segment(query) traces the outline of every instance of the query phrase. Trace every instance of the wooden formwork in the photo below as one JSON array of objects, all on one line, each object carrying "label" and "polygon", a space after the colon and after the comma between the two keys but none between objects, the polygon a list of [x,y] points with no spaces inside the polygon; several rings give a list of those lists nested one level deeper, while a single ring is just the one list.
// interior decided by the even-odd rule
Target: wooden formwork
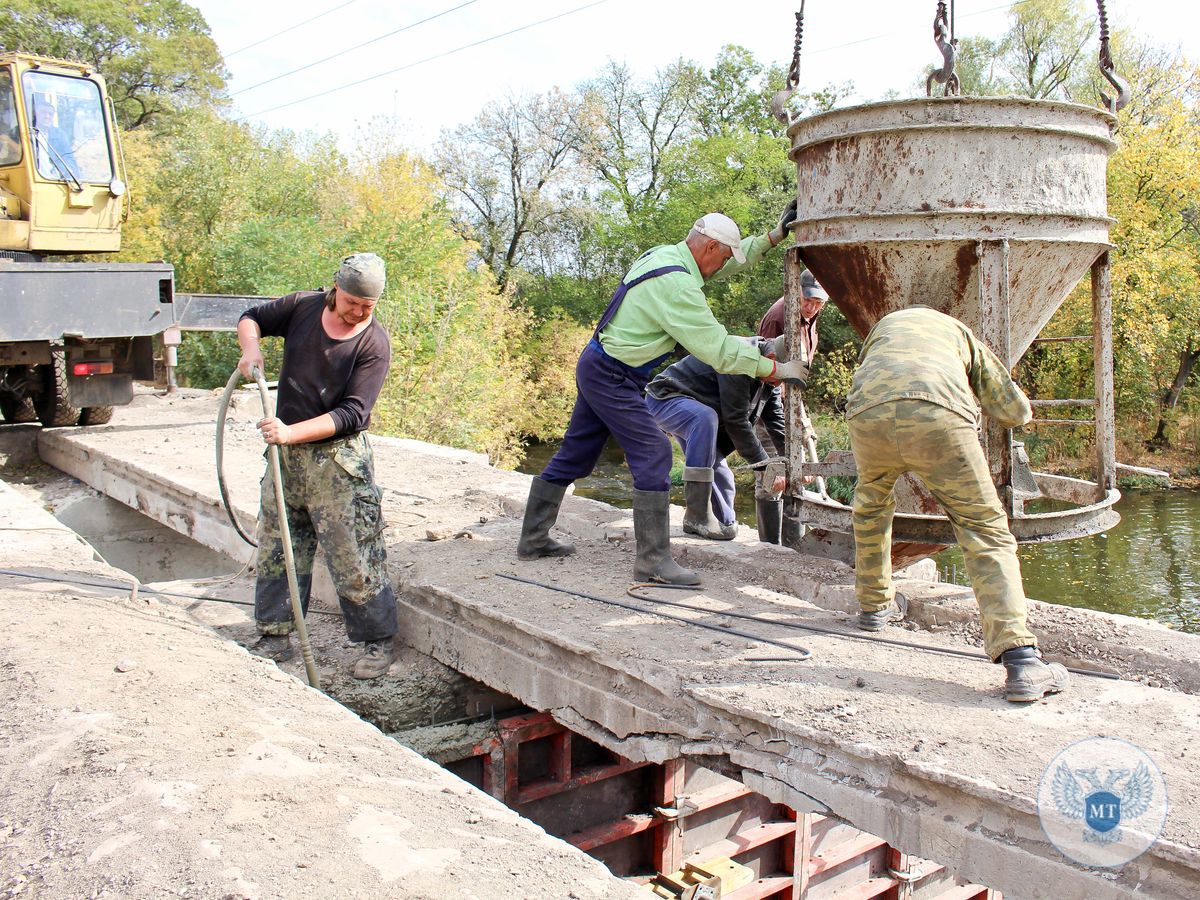
[{"label": "wooden formwork", "polygon": [[473,747],[469,755],[447,767],[576,847],[604,861],[616,874],[647,884],[659,873],[674,873],[686,866],[725,856],[752,869],[755,880],[722,896],[727,900],[1000,900],[999,894],[979,885],[959,885],[941,865],[901,853],[882,840],[826,815],[800,814],[781,804],[775,804],[736,781],[679,758],[662,764],[632,762],[555,723],[549,713],[533,712],[498,720],[493,735]]}]

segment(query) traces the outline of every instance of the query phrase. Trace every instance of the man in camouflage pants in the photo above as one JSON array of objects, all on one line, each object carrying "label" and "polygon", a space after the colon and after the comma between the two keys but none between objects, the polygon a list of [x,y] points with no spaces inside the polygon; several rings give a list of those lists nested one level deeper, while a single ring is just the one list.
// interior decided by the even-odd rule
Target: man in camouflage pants
[{"label": "man in camouflage pants", "polygon": [[[353,676],[364,680],[384,675],[394,660],[393,638],[398,629],[396,598],[387,577],[380,488],[375,484],[373,454],[365,433],[390,363],[390,339],[372,313],[385,285],[384,261],[374,254],[362,253],[348,256],[339,267],[333,289],[295,293],[248,310],[237,325],[242,354],[238,368],[249,378],[252,368],[264,369],[259,336],[283,336],[284,346],[276,414],[257,423],[266,443],[279,443],[285,502],[303,609],[307,609],[316,544],[320,541],[337,591],[349,640],[364,643],[364,655],[354,663]],[[276,499],[269,471],[262,483],[258,539],[255,617],[261,637],[252,650],[277,662],[291,658],[292,615]]]},{"label": "man in camouflage pants", "polygon": [[855,542],[856,597],[860,605],[859,627],[874,632],[904,615],[896,600],[891,574],[891,545],[895,482],[908,471],[918,476],[946,511],[963,552],[982,620],[986,654],[1007,667],[1006,699],[1026,703],[1065,689],[1069,678],[1064,666],[1044,663],[1026,623],[1027,607],[1014,540],[978,439],[979,409],[1008,429],[1031,420],[1031,404],[993,353],[959,321],[927,307],[910,307],[884,316],[866,337],[847,401],[847,421],[859,476],[852,506]]}]

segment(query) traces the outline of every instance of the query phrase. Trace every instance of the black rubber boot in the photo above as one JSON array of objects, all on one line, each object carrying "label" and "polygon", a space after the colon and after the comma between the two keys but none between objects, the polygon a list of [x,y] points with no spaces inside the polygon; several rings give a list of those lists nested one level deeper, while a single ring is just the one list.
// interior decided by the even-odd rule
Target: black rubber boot
[{"label": "black rubber boot", "polygon": [[364,644],[364,653],[356,662],[352,673],[354,678],[361,680],[368,680],[376,678],[386,673],[389,669],[395,658],[393,639],[389,637],[376,641],[369,641]]},{"label": "black rubber boot", "polygon": [[1017,703],[1038,701],[1047,695],[1064,691],[1069,685],[1069,673],[1061,663],[1045,663],[1034,646],[1024,646],[1003,651],[1000,660],[1006,667],[1006,700]]},{"label": "black rubber boot", "polygon": [[713,469],[708,467],[684,467],[683,478],[685,501],[685,513],[683,523],[683,532],[712,540],[732,540],[737,534],[736,522],[726,526],[718,521],[711,508],[711,496],[714,473]]},{"label": "black rubber boot", "polygon": [[883,630],[889,623],[903,620],[907,613],[908,602],[905,596],[896,592],[894,600],[881,610],[873,611],[860,611],[857,620],[858,627],[862,630],[870,632],[878,632]]},{"label": "black rubber boot", "polygon": [[267,634],[262,635],[249,649],[252,654],[280,663],[285,662],[293,658],[295,654],[295,649],[291,641],[290,633],[281,635]]},{"label": "black rubber boot", "polygon": [[670,553],[669,493],[665,491],[644,491],[633,489],[633,514],[637,556],[634,569],[635,581],[693,586],[702,583],[700,578],[695,572],[677,565]]},{"label": "black rubber boot", "polygon": [[782,500],[756,499],[756,504],[759,542],[781,544],[782,528],[783,504]]},{"label": "black rubber boot", "polygon": [[523,520],[522,530],[517,550],[518,559],[529,560],[545,557],[564,557],[575,553],[574,545],[555,541],[549,537],[549,531],[555,521],[567,486],[556,485],[535,476],[532,481]]}]

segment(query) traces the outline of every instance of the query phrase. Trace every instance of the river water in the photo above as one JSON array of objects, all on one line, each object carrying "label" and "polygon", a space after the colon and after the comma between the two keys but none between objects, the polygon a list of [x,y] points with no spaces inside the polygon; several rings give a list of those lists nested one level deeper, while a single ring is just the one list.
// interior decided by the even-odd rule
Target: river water
[{"label": "river water", "polygon": [[[1117,527],[1101,535],[1064,542],[1024,545],[1020,553],[1026,593],[1032,598],[1072,606],[1155,619],[1184,631],[1200,634],[1200,492],[1188,491],[1126,491],[1116,509],[1123,518]],[[620,450],[611,442],[594,475],[576,484],[577,494],[629,508],[630,478]],[[953,547],[935,557],[944,579],[967,583],[960,550]],[[554,444],[533,445],[519,470],[532,474],[540,472],[556,448]],[[753,492],[739,489],[736,505],[740,524],[755,527]],[[682,504],[682,490],[676,487],[672,502]]]}]

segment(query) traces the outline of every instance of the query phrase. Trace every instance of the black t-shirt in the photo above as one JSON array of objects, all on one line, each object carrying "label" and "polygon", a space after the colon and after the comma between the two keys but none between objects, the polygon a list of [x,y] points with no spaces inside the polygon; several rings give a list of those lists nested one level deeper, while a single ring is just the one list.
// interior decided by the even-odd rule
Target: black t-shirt
[{"label": "black t-shirt", "polygon": [[242,317],[256,321],[263,336],[280,336],[285,339],[283,361],[279,381],[276,415],[286,424],[294,424],[328,413],[336,425],[335,437],[351,434],[368,429],[372,409],[379,395],[390,365],[390,342],[386,332],[375,318],[360,334],[341,340],[329,338],[321,321],[327,291],[308,291],[295,293],[247,310]]}]

